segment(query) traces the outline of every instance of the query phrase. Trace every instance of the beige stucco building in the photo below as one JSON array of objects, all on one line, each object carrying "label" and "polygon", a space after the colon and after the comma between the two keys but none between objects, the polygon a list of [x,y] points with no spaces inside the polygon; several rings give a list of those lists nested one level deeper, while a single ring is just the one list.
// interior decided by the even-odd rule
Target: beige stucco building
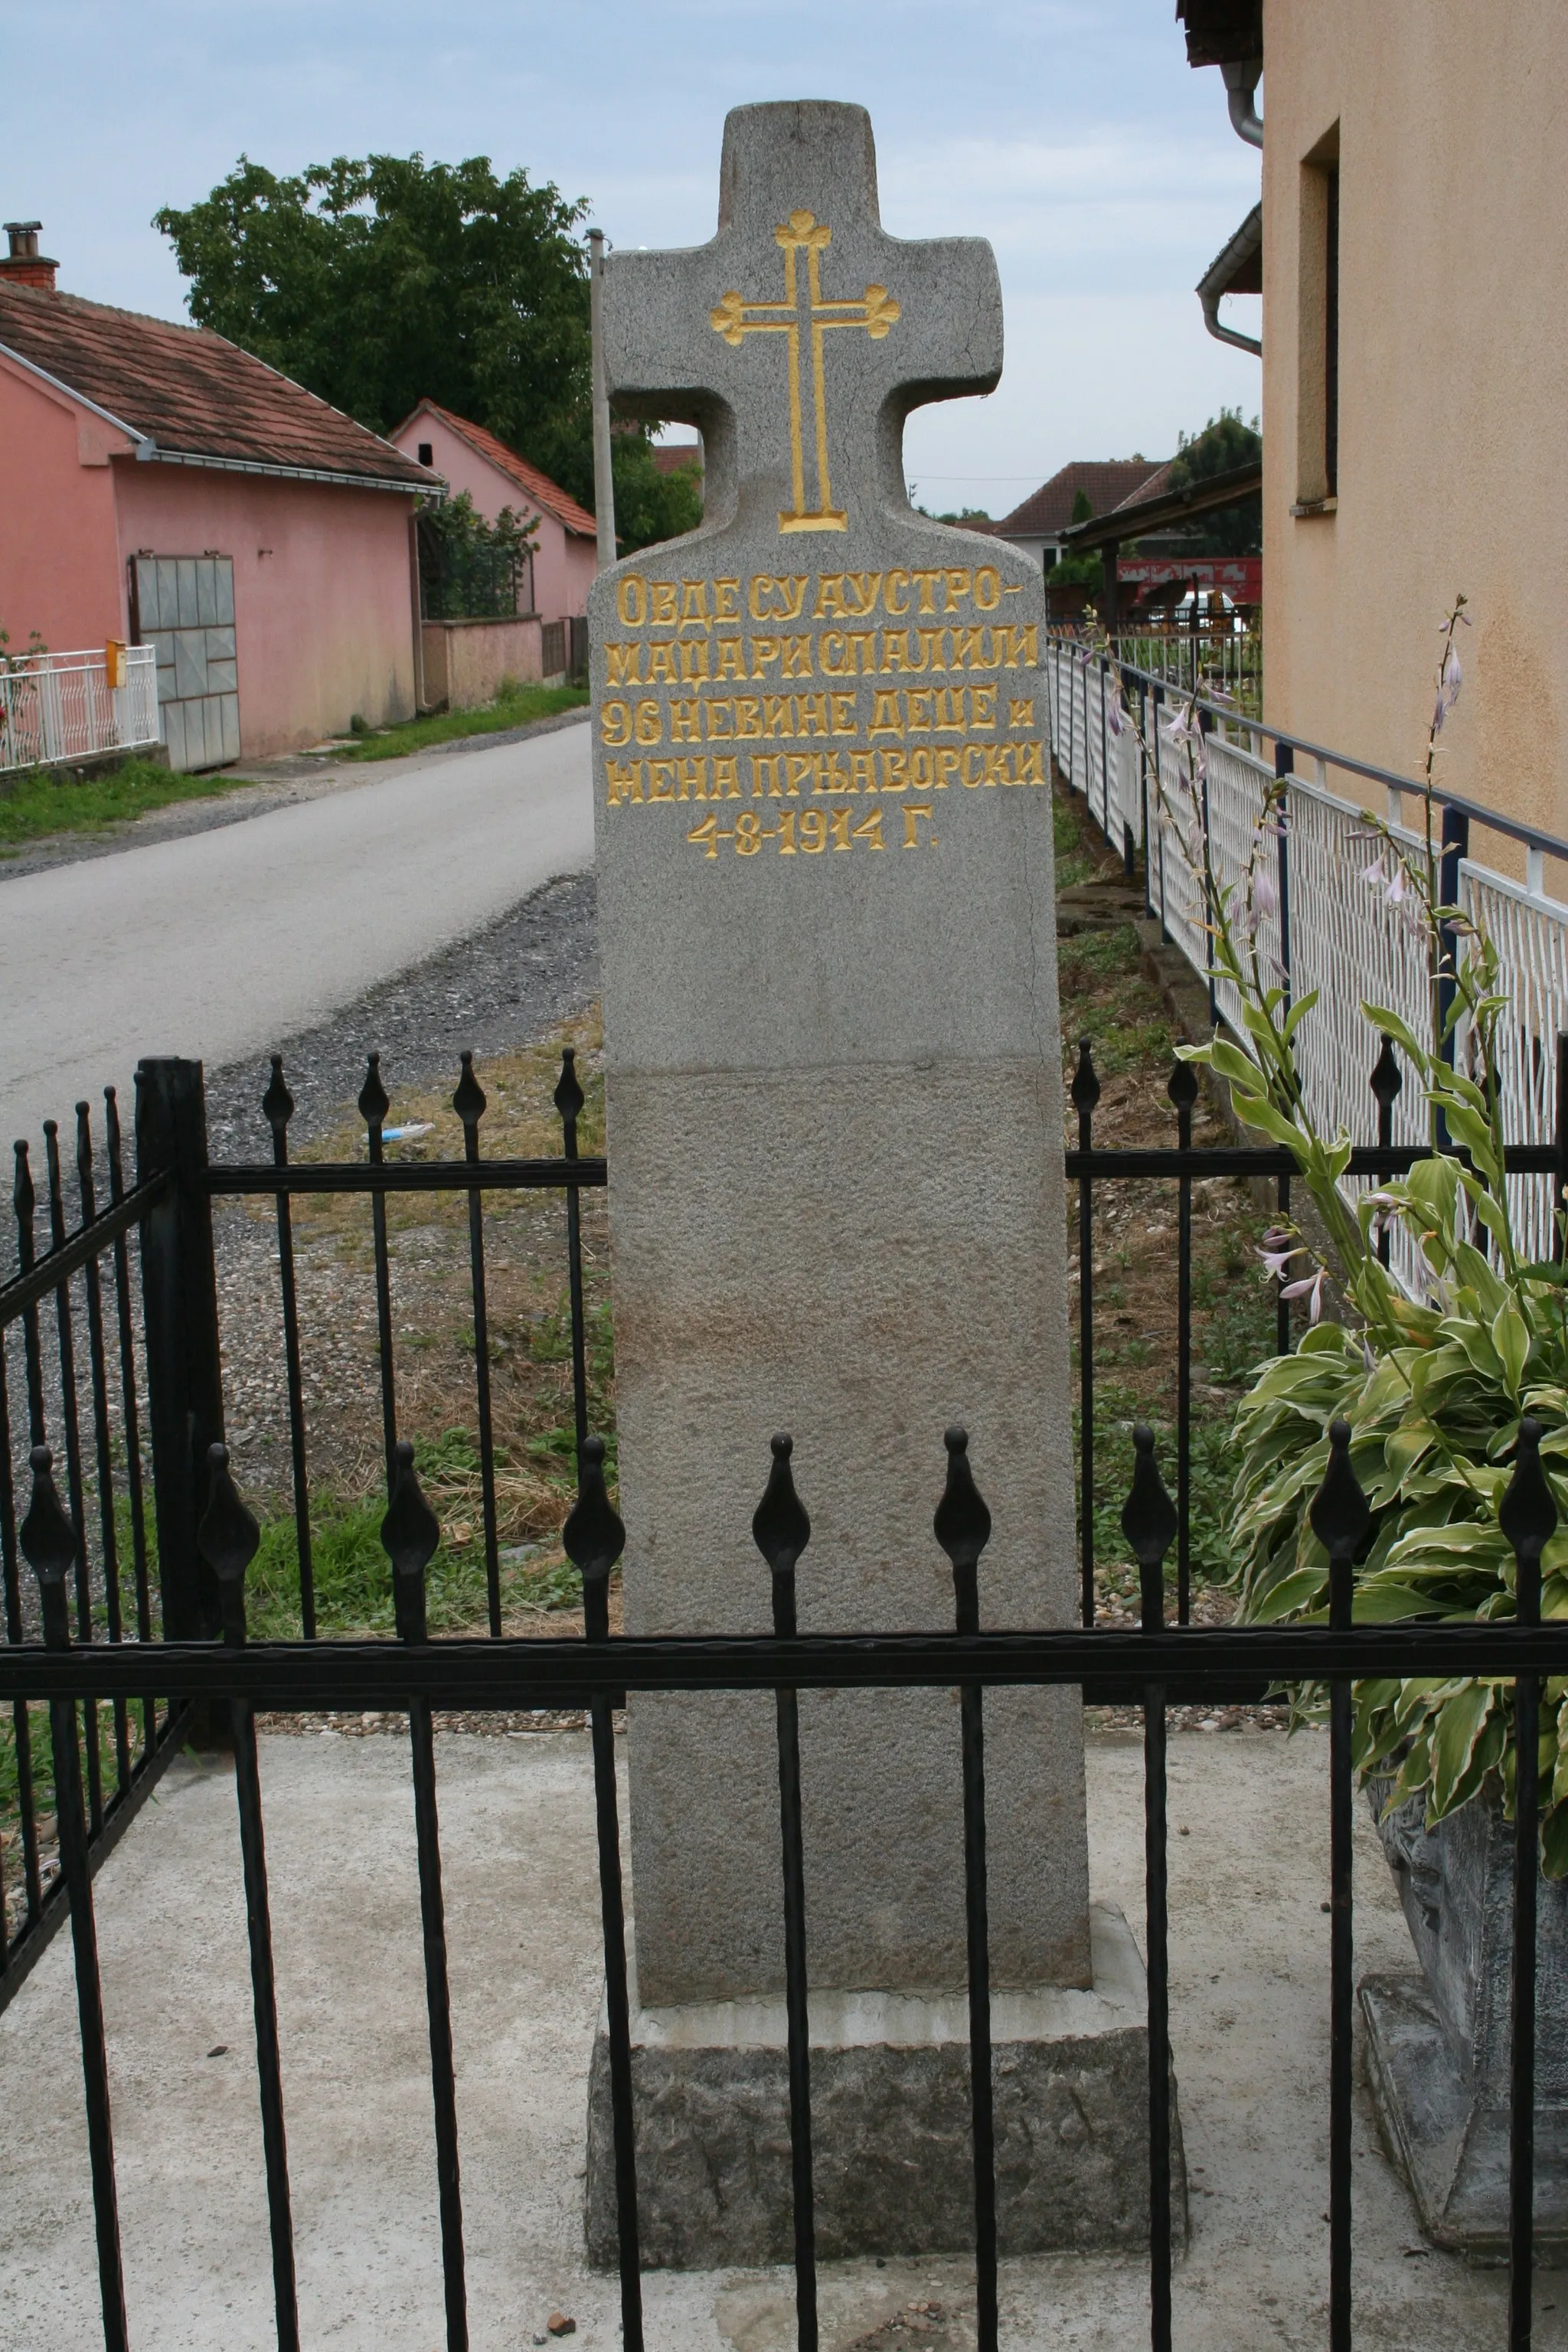
[{"label": "beige stucco building", "polygon": [[[1263,360],[1266,715],[1273,724],[1412,775],[1420,769],[1434,696],[1439,616],[1457,590],[1468,596],[1474,627],[1460,635],[1466,688],[1441,740],[1441,782],[1477,801],[1568,836],[1568,16],[1559,0],[1264,0],[1263,21]],[[1187,3],[1187,35],[1238,26],[1257,9]],[[1489,834],[1477,851],[1510,871],[1520,860]],[[1216,135],[1224,135],[1223,94],[1215,79]],[[1568,885],[1561,867],[1549,869],[1549,888]]]}]

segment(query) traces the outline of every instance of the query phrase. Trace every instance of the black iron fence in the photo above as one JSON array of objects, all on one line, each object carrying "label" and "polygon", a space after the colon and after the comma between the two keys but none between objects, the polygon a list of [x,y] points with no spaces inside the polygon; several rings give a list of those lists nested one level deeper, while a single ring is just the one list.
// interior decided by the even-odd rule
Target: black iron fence
[{"label": "black iron fence", "polygon": [[[1368,1677],[1488,1675],[1512,1683],[1519,1713],[1510,2346],[1529,2342],[1533,2161],[1534,1846],[1540,1800],[1531,1738],[1542,1676],[1568,1673],[1568,1626],[1540,1624],[1540,1556],[1556,1517],[1526,1423],[1502,1523],[1519,1564],[1515,1623],[1352,1627],[1352,1564],[1367,1519],[1340,1423],[1311,1522],[1331,1560],[1327,1627],[1195,1627],[1190,1618],[1193,1182],[1205,1176],[1264,1178],[1289,1206],[1287,1154],[1192,1143],[1194,1074],[1180,1064],[1170,1081],[1174,1143],[1105,1151],[1093,1139],[1098,1084],[1087,1046],[1073,1082],[1079,1245],[1081,1628],[988,1633],[981,1565],[990,1525],[960,1431],[949,1432],[947,1481],[933,1530],[954,1571],[953,1628],[924,1634],[798,1635],[794,1591],[810,1529],[782,1437],[752,1530],[773,1581],[773,1635],[639,1641],[611,1635],[607,1590],[624,1535],[605,1484],[603,1439],[591,1431],[579,1201],[606,1166],[577,1147],[584,1097],[569,1052],[555,1093],[563,1150],[549,1159],[489,1159],[479,1146],[486,1099],[468,1056],[453,1101],[465,1135],[461,1160],[413,1162],[386,1158],[387,1097],[374,1056],[361,1097],[363,1159],[295,1162],[288,1150],[293,1104],[277,1061],[262,1104],[274,1143],[269,1162],[210,1162],[198,1064],[147,1062],[138,1074],[136,1182],[125,1183],[112,1096],[101,1171],[84,1105],[78,1115],[78,1216],[68,1219],[57,1133],[46,1129],[47,1245],[39,1252],[29,1155],[17,1150],[17,1274],[0,1292],[0,1340],[16,1342],[26,1394],[26,1509],[19,1526],[11,1396],[0,1384],[0,1536],[6,1587],[0,1703],[11,1715],[23,1882],[20,1926],[0,1948],[0,2000],[18,1984],[56,1924],[73,1925],[105,2345],[126,2343],[107,2067],[96,1958],[91,1872],[196,1710],[229,1718],[236,1755],[279,2346],[298,2344],[282,2083],[274,2005],[255,1710],[395,1710],[409,1717],[449,2347],[468,2342],[457,2116],[447,1985],[431,1710],[585,1709],[593,1735],[626,2342],[642,2344],[633,2098],[612,1714],[628,1692],[771,1689],[776,1694],[799,2342],[816,2343],[805,1918],[795,1693],[804,1688],[959,1687],[962,1700],[954,1781],[964,1809],[979,2342],[995,2346],[996,2208],[992,2125],[983,1693],[1001,1685],[1077,1685],[1088,1700],[1141,1706],[1144,1723],[1152,2342],[1170,2345],[1171,2266],[1165,1741],[1168,1708],[1256,1698],[1282,1683],[1328,1683],[1331,1697],[1331,2346],[1351,2345],[1352,1685]],[[482,1196],[510,1190],[563,1194],[578,1493],[563,1538],[584,1580],[584,1633],[579,1641],[502,1634]],[[310,1466],[291,1212],[300,1193],[368,1197],[388,1507],[382,1526],[398,1639],[318,1639],[312,1597]],[[466,1197],[489,1633],[479,1639],[427,1639],[423,1580],[440,1537],[400,1425],[386,1203],[407,1192]],[[1173,1182],[1178,1205],[1175,1499],[1165,1491],[1151,1433],[1140,1428],[1121,1531],[1141,1573],[1138,1630],[1095,1623],[1095,1213],[1107,1182]],[[302,1639],[247,1643],[243,1586],[258,1532],[226,1467],[212,1202],[235,1195],[274,1202]],[[1352,1160],[1357,1174],[1399,1173],[1421,1153],[1388,1143],[1392,1092],[1381,1063],[1372,1080],[1381,1140]],[[58,1868],[47,1868],[28,1707],[47,1707]],[[1510,1168],[1564,1177],[1568,1147],[1515,1147]],[[1166,1561],[1176,1547],[1175,1625],[1166,1624]]]}]

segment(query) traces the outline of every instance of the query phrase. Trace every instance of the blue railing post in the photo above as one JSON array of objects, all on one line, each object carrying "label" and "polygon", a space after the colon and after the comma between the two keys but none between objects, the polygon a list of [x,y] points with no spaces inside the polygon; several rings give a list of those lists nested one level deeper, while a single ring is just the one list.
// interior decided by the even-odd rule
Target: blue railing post
[{"label": "blue railing post", "polygon": [[[1290,917],[1288,800],[1281,795],[1278,812],[1280,827],[1278,854],[1280,948],[1286,1010],[1289,1013],[1293,999]],[[1274,768],[1277,780],[1286,778],[1294,772],[1294,746],[1286,740],[1275,740]]]},{"label": "blue railing post", "polygon": [[[1443,907],[1456,907],[1458,898],[1460,862],[1469,855],[1469,818],[1466,812],[1446,805],[1442,809],[1441,850],[1438,883],[1439,904]],[[1438,985],[1439,1037],[1434,1042],[1442,1058],[1452,1066],[1454,1059],[1454,1036],[1448,1026],[1456,991],[1458,934],[1451,921],[1439,922],[1440,961]]]}]

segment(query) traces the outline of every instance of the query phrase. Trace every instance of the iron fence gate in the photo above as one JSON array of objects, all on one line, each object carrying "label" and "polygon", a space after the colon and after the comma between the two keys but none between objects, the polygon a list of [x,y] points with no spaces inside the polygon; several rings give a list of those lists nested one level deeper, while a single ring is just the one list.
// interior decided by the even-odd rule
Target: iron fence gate
[{"label": "iron fence gate", "polygon": [[[105,2345],[127,2344],[106,2052],[96,1952],[92,1871],[198,1708],[226,1713],[233,1727],[279,2345],[299,2343],[284,2116],[255,1711],[391,1708],[409,1717],[448,2347],[468,2343],[457,2104],[453,2080],[431,1711],[584,1707],[592,1728],[625,2343],[643,2342],[624,1908],[612,1715],[628,1692],[771,1690],[775,1696],[799,2343],[816,2345],[816,2275],[797,1692],[955,1686],[962,1696],[953,1785],[963,1812],[977,2308],[981,2346],[996,2345],[996,2220],[985,1871],[984,1691],[1009,1685],[1076,1685],[1089,1701],[1137,1705],[1144,1720],[1151,2342],[1170,2346],[1172,2268],[1166,1721],[1171,1706],[1256,1700],[1284,1682],[1331,1686],[1330,2344],[1352,2345],[1352,1686],[1372,1676],[1485,1675],[1510,1683],[1521,1726],[1533,1722],[1542,1677],[1568,1674],[1568,1625],[1540,1623],[1540,1559],[1556,1514],[1527,1422],[1502,1518],[1517,1562],[1516,1622],[1352,1626],[1353,1561],[1367,1517],[1338,1423],[1312,1522],[1331,1562],[1327,1627],[1195,1627],[1189,1619],[1192,1182],[1212,1173],[1289,1182],[1285,1154],[1192,1144],[1192,1070],[1173,1073],[1175,1145],[1107,1152],[1092,1140],[1097,1082],[1086,1046],[1072,1090],[1080,1128],[1066,1170],[1079,1187],[1082,1627],[989,1633],[982,1567],[989,1524],[961,1430],[947,1433],[947,1479],[932,1529],[953,1570],[953,1624],[949,1632],[799,1635],[795,1614],[798,1565],[809,1535],[785,1437],[777,1438],[752,1532],[773,1583],[773,1634],[637,1640],[610,1633],[608,1582],[623,1540],[590,1419],[579,1196],[605,1182],[605,1161],[577,1148],[584,1097],[569,1051],[555,1094],[563,1150],[551,1159],[488,1159],[479,1148],[486,1097],[467,1055],[454,1101],[466,1142],[462,1160],[407,1163],[385,1157],[387,1096],[374,1055],[360,1099],[364,1158],[298,1163],[289,1154],[293,1102],[277,1060],[262,1105],[273,1139],[270,1162],[209,1162],[199,1064],[146,1062],[138,1074],[136,1182],[126,1184],[112,1093],[101,1169],[85,1104],[77,1111],[78,1216],[68,1220],[58,1130],[46,1128],[47,1248],[38,1252],[29,1155],[17,1146],[17,1274],[0,1292],[0,1337],[15,1341],[25,1389],[26,1474],[15,1486],[16,1432],[0,1348],[0,1536],[6,1623],[0,1674],[18,1758],[24,1885],[19,1932],[0,1941],[0,2001],[16,1990],[56,1925],[72,1923]],[[577,1496],[563,1537],[584,1580],[584,1635],[542,1640],[501,1634],[482,1195],[510,1190],[564,1194]],[[368,1198],[388,1508],[382,1526],[398,1639],[318,1639],[311,1596],[309,1465],[290,1207],[304,1193]],[[440,1536],[400,1429],[385,1207],[394,1193],[446,1192],[467,1199],[489,1629],[483,1639],[428,1640],[424,1578]],[[1174,1183],[1179,1216],[1177,1496],[1169,1496],[1143,1428],[1121,1528],[1141,1573],[1137,1631],[1094,1622],[1094,1214],[1100,1186],[1130,1178]],[[247,1643],[243,1583],[258,1535],[226,1457],[211,1203],[222,1196],[273,1202],[301,1604],[300,1641]],[[1517,1789],[1510,2347],[1530,2342],[1534,2147],[1535,1749],[1523,1736]],[[29,1706],[47,1709],[58,1855],[51,1873],[32,1795]],[[1354,1162],[1369,1175],[1398,1172],[1422,1154],[1387,1140],[1388,1091],[1373,1074],[1381,1139]],[[1564,1176],[1568,1149],[1513,1146],[1510,1168]],[[133,1628],[119,1608],[121,1548],[130,1549]],[[1166,1561],[1174,1544],[1176,1623],[1166,1623]]]}]

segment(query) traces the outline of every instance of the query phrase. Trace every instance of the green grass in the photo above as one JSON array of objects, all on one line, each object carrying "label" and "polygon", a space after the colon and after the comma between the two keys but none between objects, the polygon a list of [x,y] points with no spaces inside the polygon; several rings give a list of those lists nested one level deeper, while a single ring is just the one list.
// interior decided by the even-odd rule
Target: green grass
[{"label": "green grass", "polygon": [[1169,1025],[1141,966],[1141,950],[1136,930],[1128,925],[1067,937],[1058,943],[1058,964],[1065,1033],[1073,1046],[1085,1035],[1093,1043],[1095,1067],[1102,1079],[1126,1069],[1148,1066],[1157,1094],[1160,1070],[1168,1066],[1173,1044]]},{"label": "green grass", "polygon": [[376,761],[398,757],[447,740],[513,728],[584,706],[589,698],[586,688],[573,687],[550,688],[508,684],[493,702],[477,709],[450,711],[375,731],[343,755],[351,761]]},{"label": "green grass", "polygon": [[25,843],[64,833],[100,833],[171,804],[215,797],[251,780],[208,774],[177,774],[148,759],[132,757],[112,770],[80,777],[51,769],[32,769],[0,776],[0,858],[16,855]]}]

